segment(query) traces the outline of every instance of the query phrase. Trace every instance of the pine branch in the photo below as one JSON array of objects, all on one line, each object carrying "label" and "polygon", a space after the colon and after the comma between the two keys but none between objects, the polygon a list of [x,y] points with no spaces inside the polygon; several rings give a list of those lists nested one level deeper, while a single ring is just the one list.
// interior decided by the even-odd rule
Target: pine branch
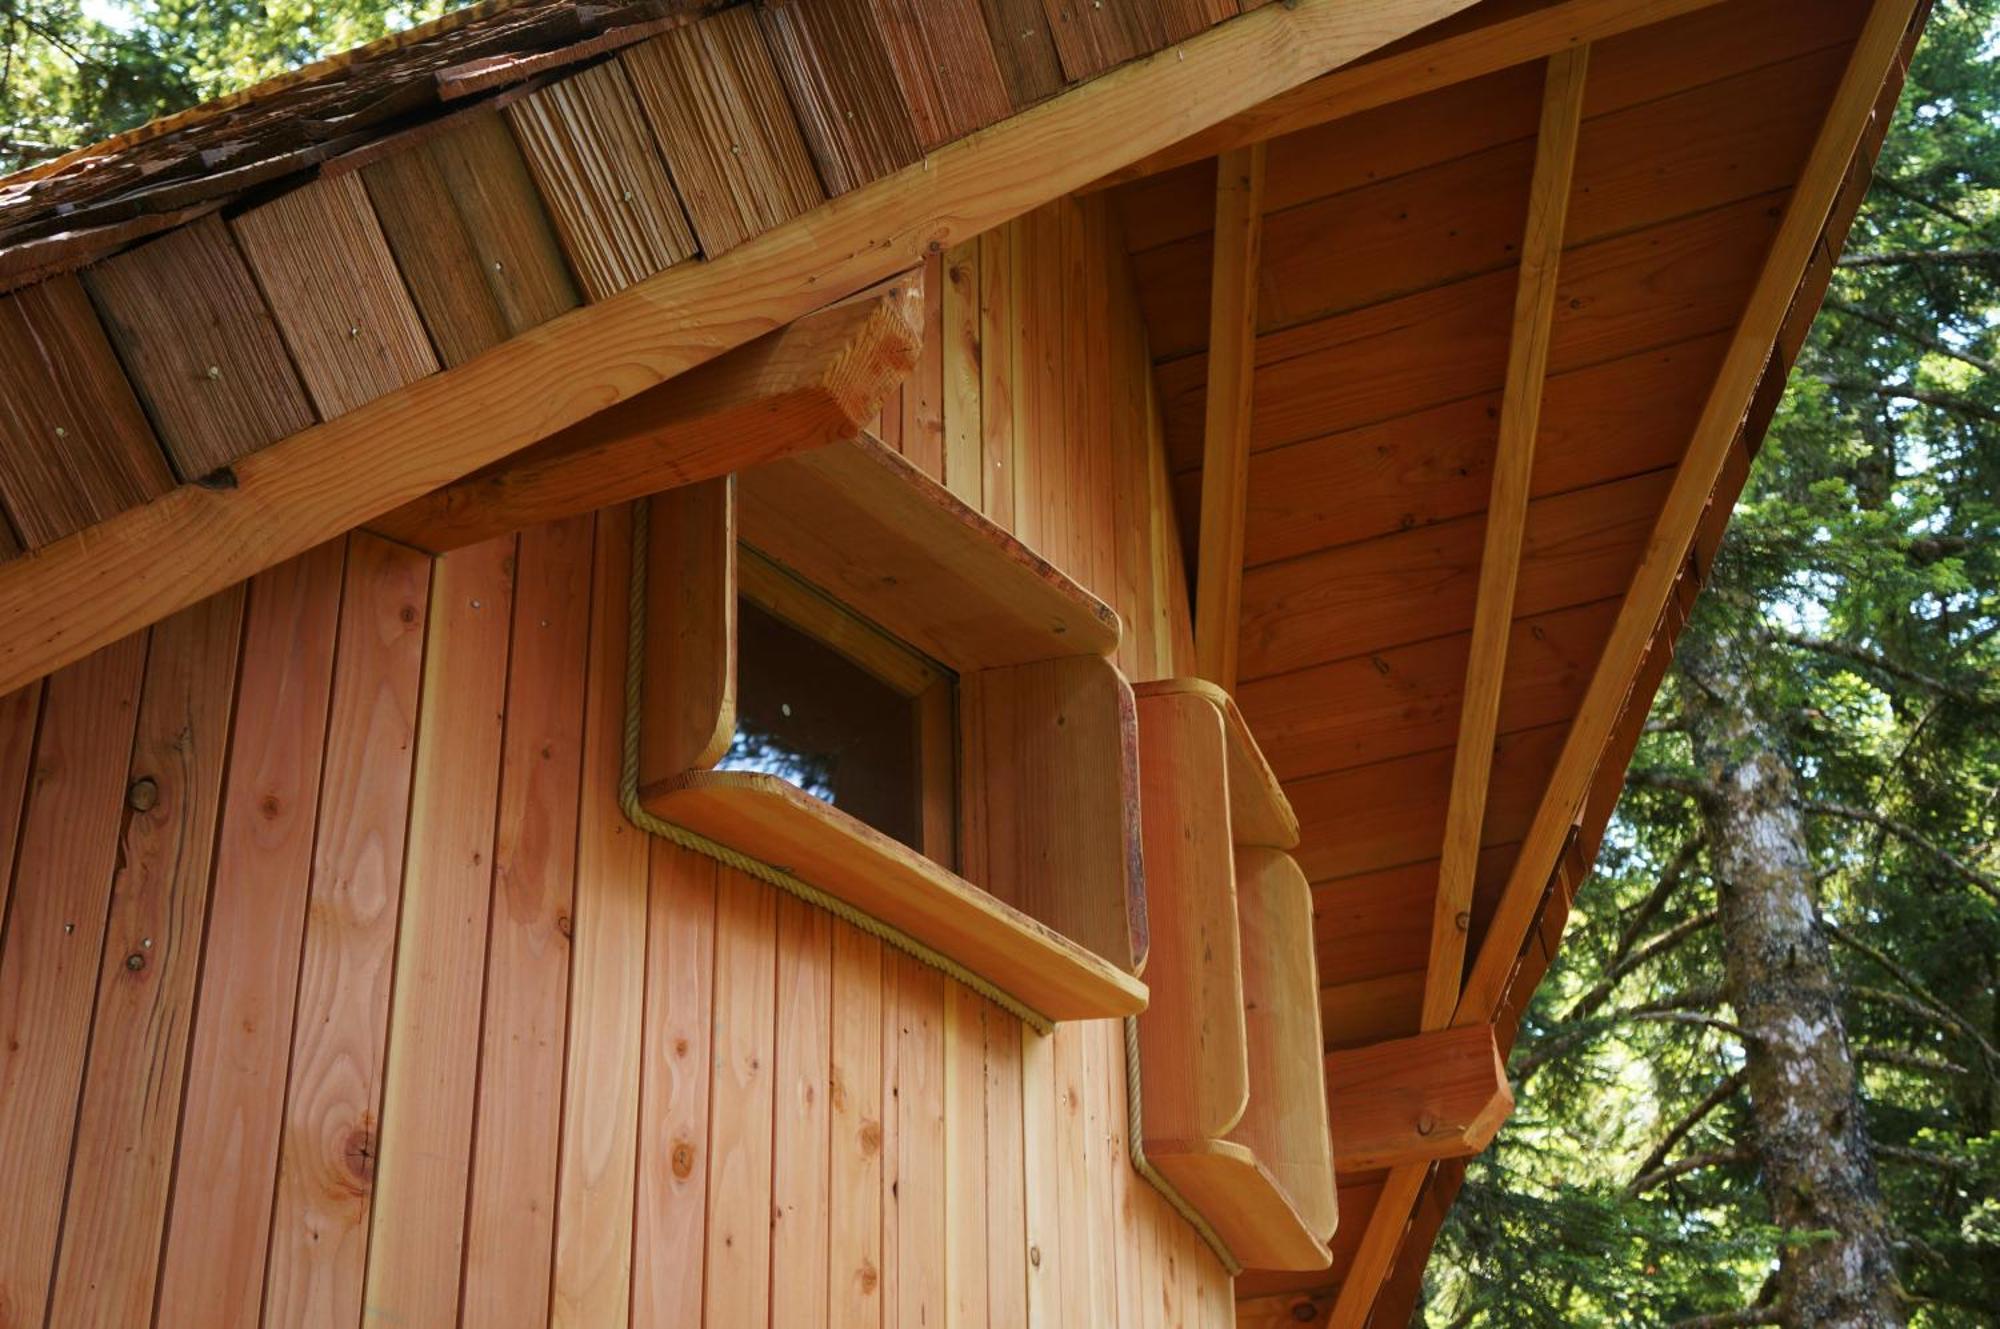
[{"label": "pine branch", "polygon": [[1989,266],[2000,262],[2000,248],[1976,248],[1964,249],[1949,248],[1936,250],[1912,249],[1846,253],[1838,261],[1838,266],[1863,268],[1917,264]]},{"label": "pine branch", "polygon": [[1740,1310],[1700,1316],[1674,1322],[1667,1329],[1736,1329],[1740,1326],[1782,1325],[1785,1318],[1784,1306],[1776,1305],[1747,1307]]},{"label": "pine branch", "polygon": [[1696,1107],[1675,1124],[1635,1171],[1633,1182],[1627,1184],[1627,1196],[1637,1195],[1636,1186],[1639,1178],[1649,1175],[1664,1165],[1667,1156],[1698,1125],[1714,1111],[1732,1099],[1747,1081],[1747,1072],[1740,1069],[1718,1083]]},{"label": "pine branch", "polygon": [[1970,1069],[1943,1058],[1933,1057],[1910,1050],[1869,1045],[1857,1047],[1855,1053],[1858,1060],[1872,1064],[1890,1066],[1916,1073],[1951,1076],[1970,1076]]},{"label": "pine branch", "polygon": [[1904,341],[1969,365],[1987,374],[2000,375],[2000,364],[1961,350],[1927,334],[1908,327],[1884,315],[1842,302],[1826,301],[1825,307],[1873,325]]},{"label": "pine branch", "polygon": [[1907,400],[1938,409],[1989,422],[2000,422],[2000,411],[1969,399],[1918,387],[1909,383],[1872,384],[1858,381],[1837,379],[1829,376],[1818,376],[1819,381],[1839,391],[1868,394],[1891,400]]},{"label": "pine branch", "polygon": [[1976,691],[1924,673],[1874,650],[1852,643],[1767,627],[1759,629],[1757,635],[1767,643],[1784,645],[1856,664],[1872,672],[1896,679],[1971,707],[1981,707],[1991,704]]},{"label": "pine branch", "polygon": [[1546,1036],[1526,1049],[1516,1048],[1519,1060],[1510,1062],[1509,1071],[1514,1078],[1517,1093],[1534,1073],[1544,1065],[1579,1048],[1594,1036],[1625,1023],[1681,1023],[1717,1029],[1747,1043],[1751,1036],[1739,1026],[1708,1013],[1721,1003],[1720,993],[1694,992],[1592,1018],[1579,1026]]},{"label": "pine branch", "polygon": [[1697,832],[1681,845],[1653,888],[1637,907],[1621,931],[1613,952],[1614,964],[1636,945],[1640,934],[1679,888],[1683,879],[1706,844],[1705,837]]},{"label": "pine branch", "polygon": [[1699,804],[1706,804],[1715,800],[1718,790],[1711,784],[1693,777],[1654,768],[1633,768],[1627,772],[1626,786],[1660,790],[1681,794]]},{"label": "pine branch", "polygon": [[1641,943],[1615,962],[1595,986],[1586,992],[1558,1022],[1565,1024],[1588,1017],[1596,1012],[1615,990],[1620,981],[1634,971],[1654,959],[1671,952],[1690,937],[1714,924],[1719,918],[1719,911],[1710,910],[1691,917]]},{"label": "pine branch", "polygon": [[1996,903],[2000,903],[2000,881],[1961,859],[1914,827],[1867,809],[1826,802],[1809,802],[1803,805],[1808,812],[1877,826],[1904,840],[1925,850],[1941,863],[1985,894]]},{"label": "pine branch", "polygon": [[1922,187],[1908,184],[1885,175],[1877,174],[1873,176],[1873,185],[1945,219],[1967,228],[1977,230],[1980,224],[1971,218],[1950,210],[1929,197]]},{"label": "pine branch", "polygon": [[1664,1183],[1700,1170],[1751,1162],[1755,1159],[1754,1151],[1745,1145],[1736,1148],[1689,1155],[1671,1164],[1666,1165],[1636,1179],[1628,1190],[1635,1197],[1656,1188]]},{"label": "pine branch", "polygon": [[1972,1165],[1968,1162],[1909,1147],[1884,1144],[1874,1144],[1873,1153],[1880,1158],[1951,1174],[1961,1173],[1971,1170]]}]

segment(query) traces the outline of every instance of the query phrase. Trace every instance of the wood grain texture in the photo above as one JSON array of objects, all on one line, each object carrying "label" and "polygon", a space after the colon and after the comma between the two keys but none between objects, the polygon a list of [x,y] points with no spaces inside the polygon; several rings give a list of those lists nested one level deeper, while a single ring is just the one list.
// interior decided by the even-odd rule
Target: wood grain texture
[{"label": "wood grain texture", "polygon": [[882,1292],[883,1253],[884,1085],[883,1062],[884,963],[882,943],[856,929],[840,925],[832,936],[828,1256],[830,1329],[881,1329],[885,1325]]},{"label": "wood grain texture", "polygon": [[924,151],[961,137],[1009,115],[1013,107],[991,43],[979,0],[869,0],[919,145]]},{"label": "wood grain texture", "polygon": [[979,0],[987,25],[995,60],[1015,110],[1021,110],[1062,90],[1064,83],[1063,71],[1041,0]]},{"label": "wood grain texture", "polygon": [[593,522],[583,517],[528,530],[520,536],[493,855],[493,890],[486,947],[486,979],[460,1314],[466,1322],[497,1326],[542,1325],[549,1299],[549,1264],[522,1255],[552,1248],[568,1003],[570,996],[586,673],[590,631]]},{"label": "wood grain texture", "polygon": [[132,749],[125,817],[104,939],[63,1219],[64,1238],[47,1320],[52,1326],[140,1323],[150,1317],[167,1203],[217,822],[245,599],[240,588],[180,612],[152,630]]},{"label": "wood grain texture", "polygon": [[923,151],[909,110],[899,93],[896,74],[873,12],[873,0],[777,0],[757,8],[774,56],[829,194],[846,193],[914,162]]},{"label": "wood grain texture", "polygon": [[509,103],[505,111],[586,298],[596,302],[697,253],[697,244],[622,63],[597,65]]},{"label": "wood grain texture", "polygon": [[237,217],[233,225],[237,240],[264,294],[320,418],[333,419],[437,370],[438,362],[358,175],[322,178]]},{"label": "wood grain texture", "polygon": [[1072,82],[1091,79],[1107,69],[1163,47],[1169,39],[1164,17],[1156,0],[1042,0],[1066,78]]},{"label": "wood grain texture", "polygon": [[493,878],[493,852],[517,545],[512,537],[457,552],[437,563],[433,577],[409,816],[403,896],[386,1048],[382,1112],[364,1301],[373,1314],[419,1323],[452,1323],[459,1301],[480,1042],[479,1030]]},{"label": "wood grain texture", "polygon": [[419,554],[358,534],[349,541],[322,779],[320,825],[314,856],[281,1139],[264,1296],[265,1314],[287,1323],[348,1323],[359,1318],[379,1134],[384,1053],[403,876],[406,820],[430,586],[430,563]]},{"label": "wood grain texture", "polygon": [[568,1054],[564,1073],[560,1177],[557,1193],[555,1256],[550,1321],[554,1326],[587,1326],[622,1320],[630,1304],[648,898],[648,838],[623,814],[618,795],[629,618],[626,588],[631,556],[630,513],[614,509],[598,515],[592,579],[588,693],[584,721]]},{"label": "wood grain texture", "polygon": [[82,275],[130,377],[180,476],[190,479],[206,476],[245,454],[313,424],[313,413],[270,313],[224,221],[213,215],[89,268]]},{"label": "wood grain texture", "polygon": [[11,890],[15,849],[25,816],[25,796],[30,784],[32,759],[42,707],[43,685],[37,682],[0,697],[0,862],[8,866],[0,876],[0,912],[4,912]]},{"label": "wood grain texture", "polygon": [[775,1107],[776,978],[778,893],[773,888],[727,868],[719,874],[716,915],[711,1094],[704,1308],[704,1324],[753,1324],[767,1321],[771,1295],[772,1183],[771,1129]]},{"label": "wood grain texture", "polygon": [[1490,1025],[1441,1030],[1327,1054],[1324,1062],[1335,1159],[1342,1172],[1355,1174],[1407,1164],[1476,1154],[1485,1149],[1512,1110],[1513,1102],[1495,1033]]},{"label": "wood grain texture", "polygon": [[711,768],[727,753],[736,730],[738,567],[734,476],[727,476],[667,491],[649,500],[648,569],[638,779],[642,788],[691,770]]},{"label": "wood grain texture", "polygon": [[163,1326],[257,1326],[260,1316],[304,923],[312,872],[345,552],[337,541],[262,574],[249,587],[242,663],[204,944],[232,957],[232,964],[202,966],[155,1322]]},{"label": "wood grain texture", "polygon": [[361,173],[386,238],[444,366],[458,364],[575,306],[580,301],[548,214],[534,188],[527,166],[502,117],[489,113],[476,113],[457,119],[447,131],[420,138],[405,149],[364,166]]},{"label": "wood grain texture", "polygon": [[147,642],[141,633],[78,662],[48,680],[26,804],[11,870],[15,881],[4,955],[0,954],[0,1046],[6,1049],[0,1070],[0,1175],[17,1201],[8,1222],[0,1227],[0,1320],[32,1324],[44,1314],[53,1273],[77,1100],[80,1094],[120,829]]},{"label": "wood grain texture", "polygon": [[787,895],[777,902],[776,986],[770,1262],[772,1271],[770,1323],[824,1329],[830,1318],[830,1196],[828,1191],[831,1148],[832,930],[839,925],[829,914]]},{"label": "wood grain texture", "polygon": [[0,298],[0,503],[26,548],[35,549],[160,495],[171,487],[174,479],[80,281],[69,274]]},{"label": "wood grain texture", "polygon": [[629,49],[620,56],[647,119],[663,148],[674,180],[704,254],[711,258],[819,204],[826,196],[752,7],[739,6]]}]

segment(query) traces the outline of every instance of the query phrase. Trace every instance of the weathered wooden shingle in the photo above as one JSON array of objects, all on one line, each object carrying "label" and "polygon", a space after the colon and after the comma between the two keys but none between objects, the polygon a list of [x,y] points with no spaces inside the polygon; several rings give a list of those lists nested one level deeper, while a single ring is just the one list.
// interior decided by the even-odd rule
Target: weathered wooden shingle
[{"label": "weathered wooden shingle", "polygon": [[265,293],[294,361],[321,418],[331,419],[438,369],[437,360],[357,174],[320,179],[242,215],[234,223],[238,240]]},{"label": "weathered wooden shingle", "polygon": [[191,479],[206,476],[245,454],[313,424],[313,412],[263,297],[222,219],[212,216],[104,261],[83,274],[131,378],[180,474]]},{"label": "weathered wooden shingle", "polygon": [[714,256],[821,203],[826,195],[753,11],[746,4],[626,50],[621,57],[645,114],[665,151],[672,176],[705,253]]},{"label": "weathered wooden shingle", "polygon": [[1169,36],[1157,0],[1043,0],[1065,76],[1072,81],[1089,79],[1111,67],[1165,46]]},{"label": "weathered wooden shingle", "polygon": [[871,0],[884,43],[920,145],[927,150],[961,137],[1011,114],[1011,101],[977,0]]},{"label": "weathered wooden shingle", "polygon": [[1199,34],[1215,24],[1235,16],[1239,11],[1238,0],[1154,0],[1161,16],[1167,40],[1171,42],[1183,41]]},{"label": "weathered wooden shingle", "polygon": [[361,173],[388,241],[441,358],[448,366],[457,364],[580,303],[555,233],[515,141],[498,114],[477,113],[460,119],[452,128],[366,166]]},{"label": "weathered wooden shingle", "polygon": [[1063,73],[1041,0],[980,0],[997,63],[1016,111],[1055,94],[1064,87]]},{"label": "weathered wooden shingle", "polygon": [[0,498],[27,548],[37,548],[171,489],[173,476],[78,277],[62,275],[0,299]]},{"label": "weathered wooden shingle", "polygon": [[645,122],[623,65],[613,60],[552,84],[506,106],[506,112],[587,298],[597,301],[695,254],[696,243],[650,129]]},{"label": "weathered wooden shingle", "polygon": [[759,8],[774,55],[829,193],[841,194],[914,162],[921,151],[909,110],[905,105],[869,0],[775,0]]}]

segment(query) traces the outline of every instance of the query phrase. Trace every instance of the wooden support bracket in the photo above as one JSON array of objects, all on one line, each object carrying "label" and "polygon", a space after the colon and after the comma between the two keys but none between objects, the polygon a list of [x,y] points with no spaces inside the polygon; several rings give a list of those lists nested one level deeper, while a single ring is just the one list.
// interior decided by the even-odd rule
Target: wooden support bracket
[{"label": "wooden support bracket", "polygon": [[1347,1175],[1476,1154],[1487,1146],[1514,1106],[1493,1026],[1483,1025],[1443,1030],[1326,1054],[1325,1061],[1336,1170]]}]

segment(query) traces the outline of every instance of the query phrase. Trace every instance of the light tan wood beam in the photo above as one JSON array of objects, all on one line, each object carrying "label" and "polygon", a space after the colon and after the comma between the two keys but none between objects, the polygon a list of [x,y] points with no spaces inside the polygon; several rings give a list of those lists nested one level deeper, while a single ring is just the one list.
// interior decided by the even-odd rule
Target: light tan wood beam
[{"label": "light tan wood beam", "polygon": [[1233,693],[1235,686],[1240,623],[1242,564],[1257,321],[1257,302],[1266,154],[1261,143],[1222,154],[1218,162],[1195,623],[1198,675]]},{"label": "light tan wood beam", "polygon": [[1326,1055],[1325,1062],[1335,1156],[1340,1170],[1349,1175],[1464,1156],[1484,1150],[1514,1106],[1492,1025],[1440,1030]]},{"label": "light tan wood beam", "polygon": [[442,553],[515,530],[743,469],[857,434],[914,366],[923,333],[923,272],[916,270],[793,323],[560,432],[509,459],[374,519],[369,530],[430,552]]},{"label": "light tan wood beam", "polygon": [[571,311],[455,368],[434,374],[245,458],[234,466],[234,490],[185,486],[0,567],[0,695],[156,619],[478,470],[828,304],[914,266],[932,251],[958,243],[1468,6],[1474,0],[1299,0],[1265,7],[1214,27],[1165,56],[1130,62],[708,260],[675,265],[605,300]]},{"label": "light tan wood beam", "polygon": [[1433,1031],[1450,1024],[1458,1001],[1515,600],[1558,279],[1590,48],[1582,47],[1552,56],[1548,63],[1493,468],[1472,633],[1434,909],[1421,1027]]},{"label": "light tan wood beam", "polygon": [[1516,9],[1500,19],[1475,11],[1450,21],[1254,107],[1102,178],[1091,189],[1124,183],[1421,94],[1711,6],[1721,0],[1551,0],[1523,14]]},{"label": "light tan wood beam", "polygon": [[1454,1022],[1463,1025],[1492,1021],[1572,823],[1589,789],[1609,735],[1630,698],[1632,681],[1649,647],[1732,445],[1858,145],[1870,122],[1879,92],[1922,0],[1879,0],[1867,18],[1778,229],[1581,704],[1464,987]]}]

